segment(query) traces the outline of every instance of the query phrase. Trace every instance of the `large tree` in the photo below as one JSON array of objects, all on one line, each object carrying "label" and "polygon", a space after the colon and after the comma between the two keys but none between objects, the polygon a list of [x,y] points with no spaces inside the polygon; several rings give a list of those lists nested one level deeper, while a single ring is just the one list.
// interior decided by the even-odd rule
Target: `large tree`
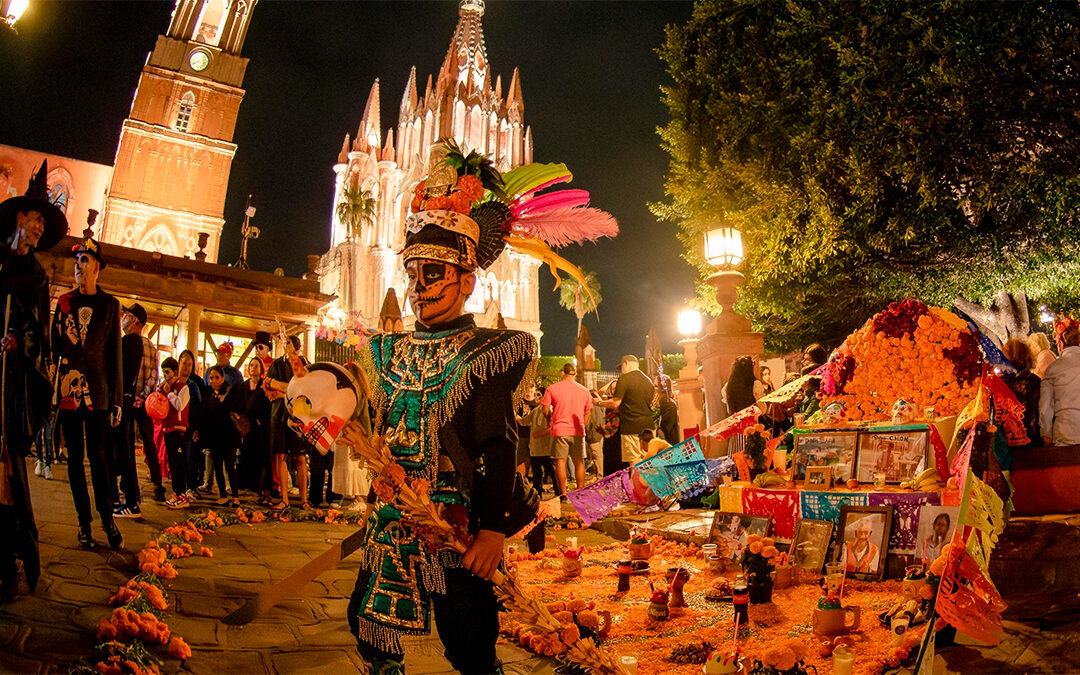
[{"label": "large tree", "polygon": [[[701,250],[702,232],[723,223],[742,229],[747,253],[739,309],[765,331],[771,348],[790,348],[816,339],[835,343],[889,301],[910,295],[949,306],[957,294],[984,303],[1000,288],[1027,292],[1029,299],[1066,306],[1080,287],[1080,5],[1075,2],[967,2],[700,0],[686,25],[669,27],[661,53],[674,84],[663,91],[672,119],[660,134],[671,159],[666,182],[668,201],[653,206],[659,216],[678,224],[688,260],[708,274]],[[715,310],[711,289],[702,284],[700,296],[706,308]]]}]

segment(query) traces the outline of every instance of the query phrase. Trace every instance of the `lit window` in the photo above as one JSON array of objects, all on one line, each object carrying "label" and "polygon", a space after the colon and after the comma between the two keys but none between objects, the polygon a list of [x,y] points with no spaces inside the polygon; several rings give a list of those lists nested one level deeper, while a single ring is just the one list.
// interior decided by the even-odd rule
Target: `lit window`
[{"label": "lit window", "polygon": [[184,94],[179,105],[175,125],[176,130],[182,132],[188,132],[195,105],[195,101],[193,93],[189,91]]}]

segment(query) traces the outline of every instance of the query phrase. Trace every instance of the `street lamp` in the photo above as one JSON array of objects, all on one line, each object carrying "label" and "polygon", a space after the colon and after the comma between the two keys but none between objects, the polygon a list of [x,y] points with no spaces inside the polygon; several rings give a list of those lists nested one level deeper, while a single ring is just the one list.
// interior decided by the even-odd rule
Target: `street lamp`
[{"label": "street lamp", "polygon": [[745,333],[751,330],[750,322],[734,312],[734,305],[737,300],[737,287],[745,278],[736,268],[743,260],[744,252],[741,232],[736,228],[723,227],[710,230],[705,233],[704,249],[706,261],[719,270],[708,277],[707,281],[717,289],[716,298],[722,310],[720,314],[709,330],[727,334]]},{"label": "street lamp", "polygon": [[29,0],[0,0],[0,17],[5,25],[14,30],[14,25],[21,17],[29,5]]},{"label": "street lamp", "polygon": [[706,425],[704,392],[698,374],[697,354],[698,336],[702,329],[702,317],[700,312],[688,309],[677,313],[677,328],[683,339],[678,343],[683,347],[686,361],[685,367],[680,370],[676,383],[678,411],[682,435],[681,440],[697,434]]},{"label": "street lamp", "polygon": [[737,228],[724,227],[712,229],[705,233],[705,258],[708,263],[725,271],[733,270],[743,261],[743,246],[741,233]]},{"label": "street lamp", "polygon": [[[744,250],[741,232],[733,227],[718,227],[706,232],[704,238],[704,258],[718,270],[706,278],[716,289],[716,299],[721,309],[719,316],[709,324],[697,345],[697,354],[701,362],[705,386],[705,395],[708,424],[714,424],[736,411],[728,411],[722,395],[723,386],[736,357],[760,354],[763,348],[763,334],[754,332],[750,321],[735,312],[734,307],[738,298],[737,287],[745,278],[737,268],[744,260]],[[724,446],[707,448],[709,456],[724,451]]]}]

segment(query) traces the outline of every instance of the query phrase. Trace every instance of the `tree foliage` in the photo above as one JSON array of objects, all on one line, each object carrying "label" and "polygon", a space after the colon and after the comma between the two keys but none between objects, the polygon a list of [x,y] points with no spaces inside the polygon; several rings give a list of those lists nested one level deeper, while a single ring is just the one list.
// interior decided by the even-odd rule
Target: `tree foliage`
[{"label": "tree foliage", "polygon": [[[1059,307],[1074,304],[1079,280],[1080,155],[1080,5],[1067,2],[992,3],[948,1],[909,3],[886,0],[841,1],[699,0],[687,25],[670,27],[660,53],[675,84],[663,90],[672,120],[659,131],[670,158],[666,203],[652,205],[658,216],[678,224],[687,259],[707,275],[701,249],[702,232],[723,223],[742,229],[747,253],[739,309],[766,333],[767,348],[786,349],[819,340],[834,344],[891,300],[912,296],[948,306],[958,294],[982,303],[1001,287]],[[711,288],[701,282],[701,305],[715,311]]]},{"label": "tree foliage", "polygon": [[353,182],[347,182],[342,191],[342,200],[337,204],[336,214],[339,220],[345,227],[349,240],[354,240],[359,237],[364,225],[373,222],[376,212],[376,201],[369,190],[361,189],[359,185]]}]

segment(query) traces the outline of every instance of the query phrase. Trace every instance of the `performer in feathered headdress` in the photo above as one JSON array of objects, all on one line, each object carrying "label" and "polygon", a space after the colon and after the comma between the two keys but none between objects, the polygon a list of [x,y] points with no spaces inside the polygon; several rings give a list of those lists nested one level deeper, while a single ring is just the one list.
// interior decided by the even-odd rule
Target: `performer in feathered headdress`
[{"label": "performer in feathered headdress", "polygon": [[462,556],[447,550],[429,551],[393,503],[393,491],[376,479],[372,488],[379,498],[368,526],[361,569],[349,607],[349,622],[363,656],[379,674],[397,672],[403,662],[402,635],[428,633],[433,609],[448,659],[461,673],[501,672],[494,650],[498,630],[496,598],[489,580],[502,559],[504,539],[532,520],[539,498],[515,470],[516,426],[513,411],[531,377],[538,344],[529,332],[480,329],[463,307],[476,282],[475,271],[492,265],[506,246],[538,257],[553,268],[580,278],[580,270],[553,252],[551,247],[617,233],[613,217],[588,205],[588,194],[581,190],[566,190],[538,196],[539,189],[571,179],[564,165],[531,165],[500,175],[487,159],[474,152],[466,156],[450,141],[433,149],[426,178],[415,187],[402,255],[408,279],[408,297],[417,320],[414,332],[376,335],[370,341],[366,375],[371,391],[372,433],[386,436],[393,456],[414,489],[428,490],[435,500],[445,505],[445,518],[472,536],[472,544]]},{"label": "performer in feathered headdress", "polygon": [[1040,387],[1039,414],[1041,434],[1046,445],[1080,445],[1080,386],[1080,346],[1080,323],[1075,318],[1062,315],[1054,322],[1054,334],[1059,350],[1059,358],[1047,367]]}]

